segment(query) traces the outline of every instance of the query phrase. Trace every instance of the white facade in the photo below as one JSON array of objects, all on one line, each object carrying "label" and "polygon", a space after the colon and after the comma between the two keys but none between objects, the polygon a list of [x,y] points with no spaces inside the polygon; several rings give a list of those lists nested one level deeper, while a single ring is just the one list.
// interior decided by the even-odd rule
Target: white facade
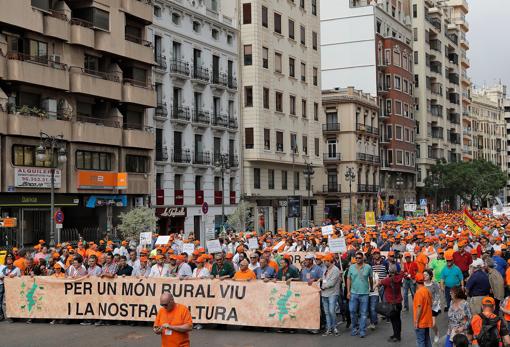
[{"label": "white facade", "polygon": [[[224,201],[226,217],[233,212],[240,197],[241,173],[239,162],[239,94],[237,89],[238,63],[238,45],[237,8],[233,1],[164,1],[155,3],[155,12],[151,35],[155,51],[156,66],[154,77],[158,94],[158,106],[154,111],[153,119],[156,130],[156,194],[152,200],[158,215],[164,214],[160,221],[160,233],[183,231],[187,234],[193,234],[203,241],[207,232],[220,226],[222,212],[221,195]],[[225,158],[227,167],[224,171],[224,190],[222,190],[221,172],[215,165],[221,157]],[[202,200],[210,206],[206,216],[202,212]]]}]

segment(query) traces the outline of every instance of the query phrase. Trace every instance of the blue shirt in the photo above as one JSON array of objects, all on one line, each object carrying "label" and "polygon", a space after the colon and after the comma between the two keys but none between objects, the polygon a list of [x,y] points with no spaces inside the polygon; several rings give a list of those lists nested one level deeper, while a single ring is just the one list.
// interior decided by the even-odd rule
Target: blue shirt
[{"label": "blue shirt", "polygon": [[318,280],[322,278],[323,273],[321,268],[318,265],[314,264],[311,269],[309,269],[305,267],[301,270],[301,281],[307,282],[310,279],[314,280]]},{"label": "blue shirt", "polygon": [[271,279],[275,277],[275,272],[274,268],[270,267],[271,266],[267,266],[263,269],[259,267],[253,270],[255,272],[257,279],[261,279],[262,278],[262,274],[264,274],[264,278],[268,278]]},{"label": "blue shirt", "polygon": [[471,297],[480,296],[486,296],[490,294],[491,287],[487,273],[482,270],[478,270],[473,272],[469,278],[467,282],[466,287],[468,291],[468,295]]},{"label": "blue shirt", "polygon": [[367,264],[363,264],[362,268],[358,270],[357,264],[353,264],[349,267],[348,276],[351,282],[351,293],[356,294],[364,294],[368,295],[370,287],[369,278],[373,277],[372,267]]},{"label": "blue shirt", "polygon": [[501,257],[499,256],[493,256],[493,259],[495,263],[495,269],[501,274],[503,278],[505,278],[507,265],[506,261]]},{"label": "blue shirt", "polygon": [[444,267],[444,268],[441,273],[441,278],[444,282],[446,287],[450,288],[461,285],[460,284],[463,279],[463,275],[459,267],[455,265],[452,265],[452,267],[447,267],[449,266]]}]

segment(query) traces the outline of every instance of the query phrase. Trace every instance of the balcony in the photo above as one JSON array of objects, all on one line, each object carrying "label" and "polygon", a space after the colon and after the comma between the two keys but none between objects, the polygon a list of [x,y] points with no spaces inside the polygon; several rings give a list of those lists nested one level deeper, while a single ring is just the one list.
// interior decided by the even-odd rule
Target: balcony
[{"label": "balcony", "polygon": [[168,67],[167,64],[166,57],[162,55],[156,55],[155,58],[155,63],[154,69],[157,71],[164,72],[166,71]]},{"label": "balcony", "polygon": [[456,124],[460,124],[460,114],[458,113],[451,113],[448,115],[448,119],[451,123]]},{"label": "balcony", "polygon": [[156,164],[164,164],[168,159],[168,152],[167,147],[156,147],[155,154],[155,160]]},{"label": "balcony", "polygon": [[325,164],[330,163],[337,163],[341,162],[341,153],[333,153],[327,152],[329,153],[323,153],[323,161]]},{"label": "balcony", "polygon": [[461,7],[461,10],[465,11],[463,12],[468,12],[469,10],[469,8],[467,0],[449,0],[448,5],[454,7]]},{"label": "balcony", "polygon": [[213,72],[212,76],[211,87],[212,88],[220,92],[226,90],[228,85],[228,78],[227,74],[223,73]]},{"label": "balcony", "polygon": [[190,121],[190,112],[189,108],[184,106],[174,105],[171,109],[171,121],[177,124],[182,124],[187,125]]},{"label": "balcony", "polygon": [[193,157],[193,165],[196,166],[207,167],[211,165],[211,157],[210,152],[195,152],[194,156]]},{"label": "balcony", "polygon": [[450,83],[457,85],[459,85],[459,75],[456,73],[450,73],[448,76]]},{"label": "balcony", "polygon": [[328,185],[323,185],[323,193],[340,193],[341,191],[341,185],[339,184],[326,184]]},{"label": "balcony", "polygon": [[227,87],[229,91],[233,92],[237,91],[237,81],[236,77],[232,76],[228,76],[227,79]]},{"label": "balcony", "polygon": [[177,59],[172,59],[170,62],[170,76],[178,79],[185,80],[189,78],[190,74],[190,70],[189,63],[185,61]]},{"label": "balcony", "polygon": [[78,67],[70,67],[70,92],[91,95],[112,100],[122,100],[122,86],[120,82],[120,76],[116,73],[109,73],[85,69]]},{"label": "balcony", "polygon": [[378,135],[379,134],[379,130],[378,128],[363,124],[359,123],[356,123],[356,131],[369,134]]},{"label": "balcony", "polygon": [[130,15],[138,18],[143,20],[147,24],[152,23],[153,19],[153,2],[150,0],[121,0],[121,10]]},{"label": "balcony", "polygon": [[20,53],[12,52],[7,54],[7,79],[9,80],[22,82],[56,89],[65,90],[69,90],[69,75],[66,65],[61,63],[49,60],[47,56],[31,56]]},{"label": "balcony", "polygon": [[199,109],[193,109],[193,112],[192,123],[197,126],[202,127],[208,127],[210,124],[210,116],[209,112]]},{"label": "balcony", "polygon": [[215,114],[217,115],[213,115],[212,121],[212,125],[213,127],[228,128],[229,124],[227,115],[223,114]]},{"label": "balcony", "polygon": [[453,18],[453,22],[456,24],[461,26],[463,31],[469,31],[469,24],[466,20],[466,17],[464,16],[459,16],[461,17]]},{"label": "balcony", "polygon": [[43,24],[44,22],[44,32],[46,36],[54,37],[62,40],[69,41],[70,37],[70,31],[69,22],[67,17],[65,13],[56,11],[51,11],[46,16],[45,14]]},{"label": "balcony", "polygon": [[324,123],[326,124],[322,124],[322,130],[323,134],[332,133],[338,133],[340,130],[340,123]]},{"label": "balcony", "polygon": [[81,19],[76,18],[72,18],[70,24],[71,22],[70,42],[73,44],[80,45],[91,48],[94,48],[95,44],[95,36],[92,23]]},{"label": "balcony", "polygon": [[445,35],[454,45],[458,45],[458,40],[459,42],[458,36],[455,34],[447,34]]},{"label": "balcony", "polygon": [[470,67],[470,61],[468,57],[464,54],[462,55],[461,64],[465,67]]},{"label": "balcony", "polygon": [[131,124],[129,123],[123,123],[123,139],[122,143],[124,147],[128,147],[149,149],[153,149],[155,141],[154,128],[146,126],[136,123]]},{"label": "balcony", "polygon": [[154,118],[157,120],[161,121],[165,121],[168,117],[168,113],[167,104],[165,103],[158,102],[154,112]]},{"label": "balcony", "polygon": [[172,163],[178,166],[186,166],[190,164],[191,162],[191,157],[190,150],[188,149],[184,149],[180,148],[182,149],[174,149],[172,152],[171,159],[171,163]]},{"label": "balcony", "polygon": [[40,138],[40,132],[51,134],[58,132],[58,134],[62,134],[65,140],[71,140],[72,136],[71,127],[71,122],[59,115],[50,116],[42,110],[32,110],[26,106],[18,107],[11,106],[7,118],[6,131],[7,135],[18,135],[28,137]]},{"label": "balcony", "polygon": [[108,145],[118,146],[122,141],[122,130],[119,122],[112,119],[91,117],[82,115],[78,115],[75,122],[72,123],[72,129],[73,141],[80,142],[94,143]]},{"label": "balcony", "polygon": [[430,43],[430,47],[431,49],[436,51],[440,53],[442,52],[442,45],[441,41],[437,40],[431,40]]},{"label": "balcony", "polygon": [[122,92],[122,101],[128,103],[132,103],[140,105],[147,107],[156,107],[157,103],[157,97],[156,92],[153,87],[148,82],[131,79],[127,79],[123,79]]},{"label": "balcony", "polygon": [[199,66],[194,66],[192,70],[192,73],[191,80],[193,84],[198,85],[204,86],[208,84],[210,79],[209,73],[209,69]]},{"label": "balcony", "polygon": [[356,160],[359,161],[369,163],[379,163],[380,161],[379,156],[375,156],[370,154],[364,153],[357,153],[356,156]]},{"label": "balcony", "polygon": [[427,15],[425,15],[425,17],[426,21],[430,23],[438,32],[441,32],[441,20],[437,18],[432,18],[431,16]]},{"label": "balcony", "polygon": [[442,118],[443,116],[443,107],[440,105],[431,105],[431,113],[433,116]]},{"label": "balcony", "polygon": [[7,77],[7,63],[6,65],[7,60],[1,49],[0,50],[0,80],[5,80]]},{"label": "balcony", "polygon": [[[43,19],[44,15],[43,12],[32,6],[31,0],[0,0],[0,22],[39,33],[43,35],[44,27]],[[41,9],[46,11],[49,9]]]},{"label": "balcony", "polygon": [[133,36],[125,33],[124,50],[124,55],[129,58],[149,64],[154,64],[154,55],[152,47],[152,43],[140,37]]},{"label": "balcony", "polygon": [[237,118],[228,116],[228,124],[229,130],[236,131],[237,131],[238,127],[239,127],[238,123]]},{"label": "balcony", "polygon": [[239,159],[237,155],[233,155],[229,154],[228,157],[229,162],[229,166],[231,169],[234,168],[238,168],[239,166]]},{"label": "balcony", "polygon": [[455,144],[457,145],[461,143],[460,134],[454,133],[450,133],[448,139],[451,144]]},{"label": "balcony", "polygon": [[437,139],[444,139],[444,133],[443,128],[434,128],[433,126],[432,130],[431,135],[432,138]]}]

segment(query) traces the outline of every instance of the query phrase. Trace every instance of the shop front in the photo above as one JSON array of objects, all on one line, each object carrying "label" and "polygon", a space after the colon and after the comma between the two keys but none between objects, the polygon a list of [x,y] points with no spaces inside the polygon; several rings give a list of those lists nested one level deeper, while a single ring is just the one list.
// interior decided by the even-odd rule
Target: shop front
[{"label": "shop front", "polygon": [[180,206],[171,206],[167,207],[157,206],[155,212],[158,219],[158,230],[160,235],[168,235],[174,233],[179,233],[185,229],[185,223],[187,215],[187,208]]}]

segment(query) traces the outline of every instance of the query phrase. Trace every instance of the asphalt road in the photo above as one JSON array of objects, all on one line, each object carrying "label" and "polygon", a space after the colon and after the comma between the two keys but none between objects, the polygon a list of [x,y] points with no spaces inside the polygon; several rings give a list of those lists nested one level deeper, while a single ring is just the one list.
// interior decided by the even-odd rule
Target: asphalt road
[{"label": "asphalt road", "polygon": [[[160,346],[160,337],[153,334],[150,326],[88,326],[82,326],[78,324],[60,325],[51,325],[47,323],[36,322],[29,324],[18,322],[12,323],[0,322],[0,347],[14,346],[25,347],[62,347],[66,346],[83,347]],[[191,333],[191,346],[221,347],[249,347],[253,346],[262,347],[276,346],[281,347],[289,346],[296,347],[356,347],[361,345],[382,347],[397,346],[416,346],[414,331],[412,327],[412,317],[410,312],[403,312],[403,337],[401,343],[390,343],[385,340],[392,334],[391,323],[380,322],[375,331],[368,331],[366,338],[350,337],[350,330],[346,329],[344,324],[340,324],[341,337],[324,337],[301,332],[294,334],[256,331],[234,327],[230,327],[226,330],[207,329],[195,330]],[[443,313],[437,318],[441,336],[445,335],[447,318]],[[436,347],[444,345],[444,339],[442,339]]]}]

